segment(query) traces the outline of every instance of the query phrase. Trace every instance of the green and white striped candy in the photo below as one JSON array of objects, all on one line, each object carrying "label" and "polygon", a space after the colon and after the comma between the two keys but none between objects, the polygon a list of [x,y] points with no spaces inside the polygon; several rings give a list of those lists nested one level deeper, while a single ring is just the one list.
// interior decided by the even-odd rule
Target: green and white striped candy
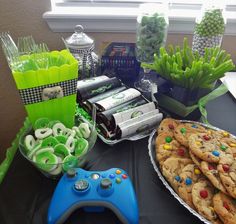
[{"label": "green and white striped candy", "polygon": [[63,144],[57,144],[54,148],[54,153],[59,157],[63,158],[63,160],[66,156],[70,155],[70,150]]},{"label": "green and white striped candy", "polygon": [[65,157],[63,161],[62,167],[65,172],[69,169],[72,168],[76,168],[78,164],[78,160],[75,156],[71,155],[69,155]]},{"label": "green and white striped candy", "polygon": [[76,157],[80,157],[85,154],[87,153],[89,144],[87,140],[83,138],[81,138],[77,140],[77,144],[75,149],[75,153],[74,151]]},{"label": "green and white striped candy", "polygon": [[26,151],[31,151],[34,147],[36,145],[36,141],[32,135],[27,135],[24,140],[24,144],[26,149],[28,150]]}]

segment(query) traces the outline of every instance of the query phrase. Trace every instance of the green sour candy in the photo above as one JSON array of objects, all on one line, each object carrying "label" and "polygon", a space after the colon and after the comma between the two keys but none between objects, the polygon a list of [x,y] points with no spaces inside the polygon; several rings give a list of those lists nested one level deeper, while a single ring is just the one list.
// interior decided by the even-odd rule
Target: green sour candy
[{"label": "green sour candy", "polygon": [[71,153],[73,153],[75,149],[75,147],[77,140],[75,139],[71,136],[69,136],[66,142],[65,146],[69,149]]},{"label": "green sour candy", "polygon": [[36,145],[35,145],[33,149],[32,150],[28,152],[27,157],[31,160],[32,159],[34,154],[41,148],[41,144],[40,143]]},{"label": "green sour candy", "polygon": [[24,144],[26,149],[28,150],[26,151],[31,151],[34,147],[36,144],[36,142],[33,136],[31,135],[27,135],[25,138]]},{"label": "green sour candy", "polygon": [[48,128],[40,128],[42,129],[37,129],[35,130],[35,134],[36,138],[41,139],[43,139],[51,135],[52,135],[52,129]]},{"label": "green sour candy", "polygon": [[58,142],[64,144],[66,143],[67,139],[68,138],[63,135],[59,135],[55,137]]},{"label": "green sour candy", "polygon": [[59,141],[54,137],[50,136],[48,137],[44,139],[43,138],[41,145],[42,143],[42,147],[55,147],[58,143],[59,145]]},{"label": "green sour candy", "polygon": [[77,144],[75,150],[75,156],[78,157],[79,157],[87,153],[88,149],[88,147],[89,145],[87,140],[83,138],[81,138],[77,140]]},{"label": "green sour candy", "polygon": [[65,145],[61,144],[57,144],[54,149],[54,153],[58,156],[62,158],[65,158],[66,156],[70,155],[70,151]]},{"label": "green sour candy", "polygon": [[56,176],[60,174],[61,174],[62,170],[62,166],[61,162],[62,164],[62,160],[59,156],[58,158],[58,164],[56,168],[53,170],[48,172],[52,175],[55,176]]},{"label": "green sour candy", "polygon": [[69,155],[65,157],[63,161],[62,167],[65,172],[69,169],[72,168],[76,168],[78,165],[78,160],[75,156],[71,155]]},{"label": "green sour candy", "polygon": [[34,124],[35,129],[38,129],[50,127],[48,125],[50,121],[48,118],[39,118],[41,119],[37,119],[35,122],[35,126]]},{"label": "green sour candy", "polygon": [[40,153],[39,153],[33,157],[33,161],[36,163],[37,167],[47,172],[51,171],[57,168],[58,163],[58,159],[56,155],[54,155],[49,149],[48,151],[44,151]]},{"label": "green sour candy", "polygon": [[83,138],[89,138],[89,137],[91,133],[90,128],[89,130],[89,125],[86,123],[81,123],[78,128],[80,133],[81,133]]},{"label": "green sour candy", "polygon": [[56,123],[56,125],[55,123],[52,129],[53,134],[54,136],[63,135],[66,129],[67,128],[63,125],[65,124],[60,123]]}]

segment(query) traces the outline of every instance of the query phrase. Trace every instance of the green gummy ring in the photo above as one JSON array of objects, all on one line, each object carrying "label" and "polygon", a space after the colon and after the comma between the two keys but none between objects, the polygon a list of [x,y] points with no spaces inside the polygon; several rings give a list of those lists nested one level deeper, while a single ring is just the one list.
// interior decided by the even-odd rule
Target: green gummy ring
[{"label": "green gummy ring", "polygon": [[76,131],[68,128],[66,128],[63,134],[67,137],[71,136],[74,137],[75,137],[76,133]]},{"label": "green gummy ring", "polygon": [[80,134],[81,132],[84,138],[89,138],[91,132],[89,128],[89,125],[86,123],[81,123],[78,128],[79,128]]},{"label": "green gummy ring", "polygon": [[52,129],[48,128],[39,128],[41,129],[37,129],[36,128],[35,133],[36,138],[41,139],[43,139],[49,137],[52,133]]},{"label": "green gummy ring", "polygon": [[66,143],[67,139],[67,137],[63,135],[60,135],[55,137],[58,142],[64,144]]},{"label": "green gummy ring", "polygon": [[78,157],[79,157],[87,153],[89,144],[87,140],[83,138],[81,138],[77,140],[77,144],[75,150],[75,156]]},{"label": "green gummy ring", "polygon": [[27,157],[31,160],[34,154],[41,148],[41,144],[40,143],[36,145],[35,146],[30,152],[29,150],[29,154],[28,152]]},{"label": "green gummy ring", "polygon": [[58,159],[57,156],[52,153],[48,151],[46,151],[38,154],[33,157],[33,160],[38,168],[43,170],[47,172],[49,172],[57,168],[58,163]]},{"label": "green gummy ring", "polygon": [[54,124],[52,129],[53,133],[54,136],[63,135],[64,132],[66,128],[61,122],[57,123]]},{"label": "green gummy ring", "polygon": [[70,155],[70,151],[65,145],[60,143],[61,144],[57,144],[54,148],[54,153],[60,157],[64,158],[69,155]]},{"label": "green gummy ring", "polygon": [[31,135],[27,135],[24,140],[24,144],[26,149],[28,150],[26,151],[31,151],[34,147],[36,144],[36,142],[33,136]]},{"label": "green gummy ring", "polygon": [[59,141],[54,137],[50,136],[48,137],[44,139],[43,138],[41,145],[42,143],[42,147],[55,147],[58,143],[59,145]]},{"label": "green gummy ring", "polygon": [[65,157],[63,161],[62,167],[65,172],[69,169],[72,168],[76,168],[78,164],[78,160],[75,156],[71,155],[69,155]]},{"label": "green gummy ring", "polygon": [[48,118],[40,118],[35,121],[35,126],[34,124],[35,129],[45,128],[49,126],[48,125],[50,121]]},{"label": "green gummy ring", "polygon": [[67,140],[65,146],[71,151],[69,152],[74,152],[76,143],[77,140],[75,139],[71,136],[69,136]]},{"label": "green gummy ring", "polygon": [[62,170],[62,164],[61,166],[62,160],[59,156],[58,159],[58,163],[57,167],[53,170],[48,173],[54,176],[58,176],[57,175],[61,174]]},{"label": "green gummy ring", "polygon": [[35,156],[39,155],[40,154],[45,152],[54,153],[54,149],[52,147],[48,147],[46,148],[42,148],[36,151],[34,155]]}]

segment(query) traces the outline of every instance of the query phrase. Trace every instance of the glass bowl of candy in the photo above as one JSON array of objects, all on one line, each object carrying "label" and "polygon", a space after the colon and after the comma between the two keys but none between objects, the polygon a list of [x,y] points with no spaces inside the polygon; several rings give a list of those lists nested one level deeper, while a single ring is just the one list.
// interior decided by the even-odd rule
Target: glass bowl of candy
[{"label": "glass bowl of candy", "polygon": [[83,120],[76,118],[75,125],[71,128],[67,128],[62,122],[58,121],[51,121],[46,118],[40,118],[34,123],[34,128],[30,127],[24,132],[20,138],[19,144],[19,148],[22,155],[29,161],[41,172],[46,176],[55,179],[61,176],[65,172],[71,169],[84,166],[88,153],[93,147],[95,143],[97,138],[97,134],[95,126],[95,122],[87,122]]}]

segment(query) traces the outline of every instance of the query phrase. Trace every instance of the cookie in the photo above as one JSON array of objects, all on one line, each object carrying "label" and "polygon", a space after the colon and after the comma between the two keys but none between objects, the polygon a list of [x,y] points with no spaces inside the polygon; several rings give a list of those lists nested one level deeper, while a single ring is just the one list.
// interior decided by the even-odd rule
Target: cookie
[{"label": "cookie", "polygon": [[179,176],[182,170],[187,164],[191,164],[192,163],[191,159],[172,158],[169,158],[165,161],[164,161],[162,169],[163,173],[163,174],[168,181],[177,193],[178,191],[178,187],[180,183],[180,176]]},{"label": "cookie", "polygon": [[194,184],[192,188],[192,200],[194,205],[197,210],[198,213],[213,223],[218,223],[220,222],[218,216],[215,211],[213,207],[214,188],[208,180],[200,180],[200,181]]},{"label": "cookie", "polygon": [[183,145],[187,147],[189,146],[188,139],[191,134],[196,133],[202,133],[206,132],[206,129],[199,125],[194,124],[190,123],[181,123],[176,127],[174,132],[174,136],[176,139],[178,141]]},{"label": "cookie", "polygon": [[221,158],[226,155],[228,154],[232,154],[232,153],[229,147],[222,149],[221,147],[221,143],[217,140],[211,136],[207,134],[203,133],[200,133],[196,134],[191,134],[189,137],[189,147],[193,154],[194,154],[199,158],[205,161],[213,163],[218,163],[220,159]]},{"label": "cookie", "polygon": [[159,163],[160,167],[162,167],[164,161],[169,158],[173,157],[174,158],[190,158],[188,150],[186,147],[180,145],[176,140],[173,140],[169,143],[161,144],[160,146],[156,148],[156,157]]},{"label": "cookie", "polygon": [[236,205],[234,199],[233,199],[226,195],[221,192],[218,192],[213,198],[213,206],[215,211],[223,222],[225,223],[223,224],[235,224],[236,222]]},{"label": "cookie", "polygon": [[196,156],[196,155],[191,152],[191,150],[189,150],[189,153],[190,157],[197,166],[201,169],[200,164],[201,166],[201,161],[203,161]]},{"label": "cookie", "polygon": [[156,141],[155,143],[156,147],[158,147],[162,144],[169,143],[173,142],[171,141],[174,140],[173,137],[173,133],[169,132],[162,132],[156,137]]},{"label": "cookie", "polygon": [[192,190],[193,184],[197,183],[200,178],[203,178],[202,174],[200,170],[196,165],[192,163],[185,166],[182,170],[179,176],[180,176],[180,183],[178,189],[179,196],[191,207],[194,208],[194,206],[192,200]]},{"label": "cookie", "polygon": [[217,167],[220,177],[221,180],[228,193],[233,197],[236,198],[236,159],[231,156],[224,156],[220,161],[220,162]]},{"label": "cookie", "polygon": [[206,177],[207,177],[214,187],[215,187],[219,190],[227,194],[227,191],[222,182],[220,178],[220,177],[219,173],[217,169],[217,165],[213,163],[209,163],[205,161],[202,161],[200,164],[200,166],[201,170]]},{"label": "cookie", "polygon": [[222,138],[220,141],[223,147],[229,147],[234,157],[236,157],[236,139],[235,139],[231,137],[226,137],[228,138]]},{"label": "cookie", "polygon": [[158,134],[163,133],[161,132],[174,133],[175,128],[178,126],[179,123],[180,122],[171,118],[166,118],[164,119],[163,119],[158,128]]}]

